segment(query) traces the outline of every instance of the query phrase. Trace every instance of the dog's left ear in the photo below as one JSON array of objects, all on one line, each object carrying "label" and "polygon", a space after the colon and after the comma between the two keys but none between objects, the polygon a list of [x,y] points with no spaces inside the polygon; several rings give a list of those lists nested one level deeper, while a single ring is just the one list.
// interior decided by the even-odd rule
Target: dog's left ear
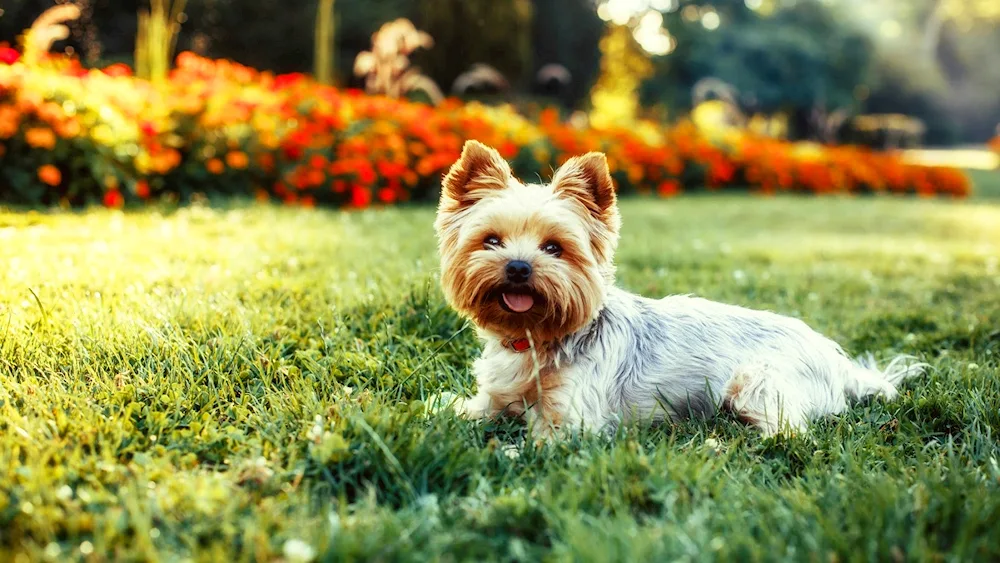
[{"label": "dog's left ear", "polygon": [[593,216],[617,230],[617,213],[615,189],[608,165],[606,156],[599,152],[591,152],[580,156],[571,158],[555,172],[552,182],[554,190],[558,193],[579,200]]}]

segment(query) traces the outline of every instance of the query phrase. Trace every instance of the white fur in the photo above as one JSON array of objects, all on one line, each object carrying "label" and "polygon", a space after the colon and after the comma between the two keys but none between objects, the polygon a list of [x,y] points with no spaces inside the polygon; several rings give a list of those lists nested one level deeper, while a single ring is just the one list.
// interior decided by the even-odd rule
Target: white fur
[{"label": "white fur", "polygon": [[[853,402],[872,395],[895,398],[899,381],[921,373],[925,366],[900,355],[880,372],[871,359],[851,360],[838,345],[794,318],[685,296],[651,300],[611,287],[599,316],[585,328],[540,350],[518,353],[503,346],[499,339],[484,333],[484,351],[473,367],[478,386],[477,396],[455,402],[456,411],[469,418],[527,412],[530,422],[555,422],[563,429],[597,430],[624,422],[714,415],[719,409],[727,409],[768,435],[787,429],[803,430],[811,419],[842,412]],[[534,381],[544,371],[561,382],[545,396],[549,412],[520,400],[501,405],[494,399]]]},{"label": "white fur", "polygon": [[[620,222],[612,180],[605,155],[593,153],[570,159],[555,173],[551,185],[524,185],[513,179],[509,166],[496,151],[471,140],[445,179],[436,224],[442,256],[442,283],[452,305],[479,324],[485,348],[473,367],[479,390],[474,398],[453,401],[459,413],[473,418],[504,413],[527,415],[534,428],[546,435],[557,429],[599,430],[622,422],[712,416],[724,407],[769,435],[786,428],[803,429],[811,419],[844,411],[851,402],[873,395],[896,397],[896,384],[926,367],[901,356],[880,371],[869,358],[853,360],[835,343],[793,318],[685,296],[651,300],[613,287],[614,257]],[[515,317],[482,297],[480,289],[500,284],[502,270],[510,259],[531,262],[534,281],[528,282],[554,309],[539,316]],[[544,342],[534,342],[529,352],[517,352],[504,346],[502,338],[520,337],[530,322]],[[549,255],[540,249],[553,236],[573,253]],[[505,242],[468,251],[490,232]]]}]

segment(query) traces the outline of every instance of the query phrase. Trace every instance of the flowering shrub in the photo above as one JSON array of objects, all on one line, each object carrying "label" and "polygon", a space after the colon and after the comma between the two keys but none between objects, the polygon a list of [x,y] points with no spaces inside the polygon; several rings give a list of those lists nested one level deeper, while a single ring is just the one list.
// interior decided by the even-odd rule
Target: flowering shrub
[{"label": "flowering shrub", "polygon": [[184,52],[167,82],[159,87],[133,77],[130,68],[119,64],[102,70],[85,70],[73,59],[51,58],[42,66],[27,66],[13,49],[0,46],[0,200],[19,204],[66,205],[101,204],[112,207],[162,197],[185,199],[197,193],[212,195],[250,195],[292,203],[358,207],[432,198],[443,174],[459,154],[465,139],[476,139],[498,148],[522,177],[545,176],[570,156],[591,150],[606,151],[621,192],[672,196],[685,190],[747,188],[762,192],[879,192],[963,196],[969,192],[968,180],[960,170],[909,165],[892,153],[877,153],[855,147],[812,147],[743,135],[718,144],[708,141],[689,122],[667,127],[645,122],[634,128],[587,129],[561,121],[556,110],[544,110],[533,120],[510,109],[449,100],[436,107],[322,86],[302,75],[270,75],[224,60],[209,60]]}]

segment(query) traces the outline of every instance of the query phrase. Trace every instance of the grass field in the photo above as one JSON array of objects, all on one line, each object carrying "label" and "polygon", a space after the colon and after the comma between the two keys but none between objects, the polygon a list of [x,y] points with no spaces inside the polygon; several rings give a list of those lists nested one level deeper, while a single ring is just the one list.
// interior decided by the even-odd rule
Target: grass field
[{"label": "grass field", "polygon": [[689,293],[802,317],[855,352],[914,353],[934,365],[929,376],[909,383],[898,401],[864,404],[839,417],[819,422],[808,435],[767,440],[731,419],[626,429],[611,444],[591,438],[511,451],[525,430],[515,422],[469,423],[444,414],[425,416],[421,400],[440,390],[472,391],[467,367],[478,351],[474,334],[446,306],[438,289],[430,208],[348,213],[255,207],[167,212],[0,215],[0,560],[286,560],[622,560],[983,561],[1000,559],[1000,206],[987,200],[960,202],[877,199],[750,198],[726,196],[625,201],[619,284],[642,294]]}]

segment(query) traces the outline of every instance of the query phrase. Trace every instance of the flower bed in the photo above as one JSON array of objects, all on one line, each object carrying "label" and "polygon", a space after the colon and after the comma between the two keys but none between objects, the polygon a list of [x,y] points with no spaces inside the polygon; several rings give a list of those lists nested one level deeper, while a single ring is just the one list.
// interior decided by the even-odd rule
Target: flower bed
[{"label": "flower bed", "polygon": [[965,196],[971,188],[964,174],[956,169],[907,165],[896,155],[849,147],[813,147],[745,136],[713,144],[687,122],[667,127],[645,122],[638,127],[598,130],[572,126],[547,109],[531,120],[511,109],[450,100],[436,107],[321,86],[302,75],[270,75],[225,60],[209,60],[184,52],[168,82],[158,86],[133,78],[129,68],[119,65],[101,70],[85,70],[71,59],[53,58],[42,67],[27,67],[12,50],[0,48],[0,202],[35,205],[81,205],[99,203],[112,207],[159,198],[186,199],[198,193],[210,195],[248,195],[290,203],[357,207],[433,198],[443,173],[458,155],[465,139],[477,139],[498,148],[523,178],[544,177],[569,156],[590,150],[606,151],[621,193],[654,193],[665,196],[701,189],[749,188],[761,192],[849,193],[884,192],[903,194]]}]

